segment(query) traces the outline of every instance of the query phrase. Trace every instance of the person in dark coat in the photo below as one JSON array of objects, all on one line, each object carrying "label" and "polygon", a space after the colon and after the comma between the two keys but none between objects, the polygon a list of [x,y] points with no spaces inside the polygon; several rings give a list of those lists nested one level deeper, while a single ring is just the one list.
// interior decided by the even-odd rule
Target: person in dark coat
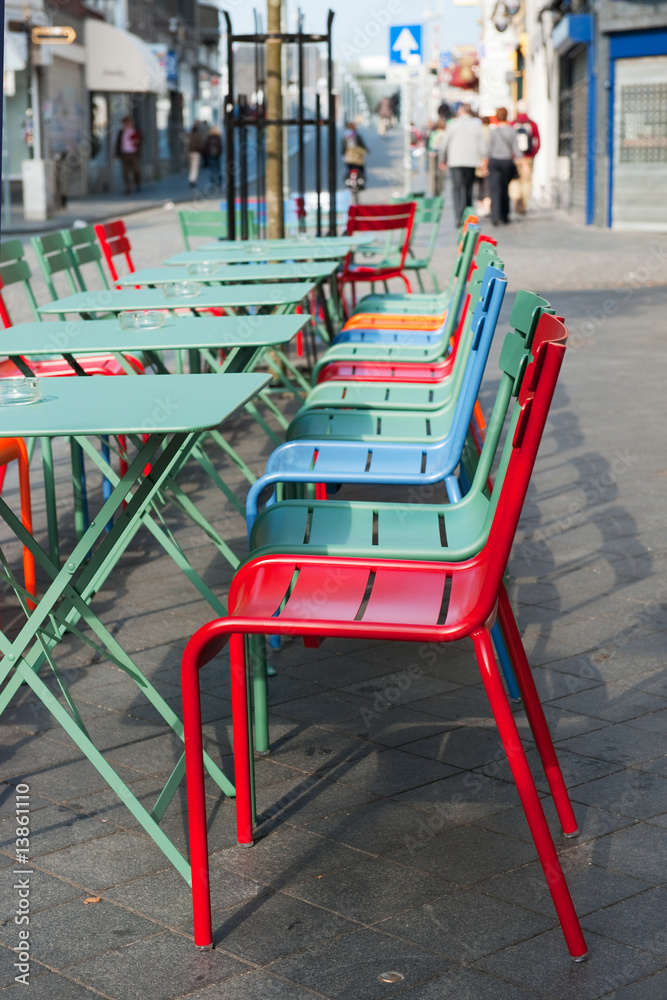
[{"label": "person in dark coat", "polygon": [[214,126],[210,130],[204,145],[204,154],[208,165],[211,184],[216,187],[220,187],[221,183],[221,168],[222,140],[220,130]]}]

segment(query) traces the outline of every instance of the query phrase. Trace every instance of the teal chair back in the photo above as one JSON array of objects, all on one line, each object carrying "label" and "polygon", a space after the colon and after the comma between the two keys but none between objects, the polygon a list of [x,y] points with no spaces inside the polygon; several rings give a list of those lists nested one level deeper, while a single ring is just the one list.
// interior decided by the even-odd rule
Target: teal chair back
[{"label": "teal chair back", "polygon": [[[227,239],[227,212],[218,210],[213,211],[189,210],[180,210],[178,215],[184,242],[187,250],[193,249],[190,242],[190,237],[204,237],[211,241],[217,239]],[[248,234],[250,239],[256,238],[258,234],[255,212],[248,211]],[[240,233],[241,225],[241,216],[240,209],[236,210],[236,224],[237,232]]]},{"label": "teal chair back", "polygon": [[20,285],[24,291],[34,320],[41,320],[36,300],[30,283],[31,275],[30,268],[24,256],[24,247],[19,239],[11,239],[0,244],[0,282],[3,289],[13,285]]}]

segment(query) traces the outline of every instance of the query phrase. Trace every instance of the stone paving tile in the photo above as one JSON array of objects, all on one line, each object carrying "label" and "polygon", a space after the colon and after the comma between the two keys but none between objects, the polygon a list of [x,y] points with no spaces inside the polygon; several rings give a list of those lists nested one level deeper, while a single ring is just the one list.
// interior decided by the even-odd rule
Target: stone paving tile
[{"label": "stone paving tile", "polygon": [[[551,798],[545,797],[541,801],[555,844],[570,847],[602,836],[612,831],[629,825],[634,821],[620,815],[590,806],[587,806],[572,800],[573,810],[578,823],[579,832],[576,838],[571,839],[564,836],[561,825]],[[484,816],[475,820],[475,824],[508,836],[515,837],[532,843],[532,838],[523,809],[521,806]]]},{"label": "stone paving tile", "polygon": [[[245,964],[217,949],[205,952],[197,952],[189,938],[166,932],[146,942],[140,941],[68,967],[67,971],[94,989],[123,1000],[171,1000],[192,991],[192,987],[203,986],[221,981],[242,971]],[[150,948],[150,962],[146,961],[146,949]]]},{"label": "stone paving tile", "polygon": [[[606,684],[558,699],[552,702],[553,705],[574,712],[597,717],[613,722],[628,722],[666,707],[663,703],[664,700],[635,689],[627,689],[620,685]],[[663,718],[663,733],[665,723]]]},{"label": "stone paving tile", "polygon": [[387,916],[423,902],[438,897],[451,890],[452,886],[444,879],[416,872],[383,858],[365,860],[350,869],[340,870],[292,883],[289,892],[297,897],[366,924],[371,924]]},{"label": "stone paving tile", "polygon": [[350,920],[280,892],[256,898],[218,916],[217,925],[213,927],[214,940],[219,947],[241,959],[259,965],[265,965],[294,954],[299,955],[298,961],[303,962],[300,954],[308,949],[314,949],[330,940],[355,929],[358,925]]},{"label": "stone paving tile", "polygon": [[406,1000],[444,1000],[449,997],[458,1000],[538,1000],[539,994],[507,983],[472,968],[464,968],[452,972],[400,994]]},{"label": "stone paving tile", "polygon": [[619,724],[581,736],[573,737],[559,744],[559,756],[565,751],[583,753],[601,760],[629,766],[654,759],[663,755],[665,748],[665,734],[640,731],[635,727]]},{"label": "stone paving tile", "polygon": [[139,876],[165,869],[170,865],[163,853],[147,837],[124,831],[112,832],[104,831],[107,835],[94,840],[47,855],[42,859],[41,866],[53,874],[75,881],[93,892],[99,892],[113,885],[121,884]]},{"label": "stone paving tile", "polygon": [[505,756],[503,745],[497,730],[478,727],[459,727],[433,737],[413,742],[402,747],[405,751],[445,763],[455,767],[468,770],[482,766],[489,762]]},{"label": "stone paving tile", "polygon": [[[69,846],[98,838],[107,835],[109,829],[97,818],[88,816],[61,805],[50,805],[40,811],[39,819],[30,835],[30,856],[34,859]],[[0,822],[0,849],[9,851],[15,846],[16,834],[16,819],[10,818]]]},{"label": "stone paving tile", "polygon": [[380,973],[398,970],[403,976],[401,988],[412,986],[447,971],[448,961],[415,945],[368,928],[363,928],[352,933],[312,950],[305,962],[302,956],[294,956],[276,963],[270,971],[335,1000],[379,1000],[396,995],[395,988],[379,981]]},{"label": "stone paving tile", "polygon": [[514,808],[519,801],[517,792],[513,783],[502,781],[479,772],[461,772],[450,777],[407,791],[396,796],[397,801],[433,814],[438,818],[425,821],[429,828],[439,830],[447,826],[473,822],[481,817]]},{"label": "stone paving tile", "polygon": [[389,855],[390,859],[448,879],[460,885],[471,885],[493,875],[519,866],[534,858],[536,852],[532,846],[476,827],[457,827],[432,836],[429,840],[414,843]]},{"label": "stone paving tile", "polygon": [[315,876],[360,863],[368,858],[366,854],[338,844],[305,830],[282,826],[269,835],[257,841],[251,850],[235,847],[211,855],[211,865],[227,868],[241,875],[278,888],[283,888],[311,873]]},{"label": "stone paving tile", "polygon": [[[630,896],[643,892],[649,886],[646,882],[608,870],[590,861],[591,855],[585,851],[581,857],[573,852],[560,855],[560,860],[578,915],[588,914]],[[477,886],[481,891],[552,917],[556,913],[542,868],[537,860],[528,864],[485,881]]]},{"label": "stone paving tile", "polygon": [[[172,868],[165,871],[133,880],[122,885],[110,887],[103,892],[104,898],[174,929],[182,928],[190,933],[192,922],[192,905],[191,890],[180,874]],[[221,868],[211,868],[211,887],[212,907],[215,913],[236,906],[268,891],[258,883]]]},{"label": "stone paving tile", "polygon": [[401,750],[391,748],[371,753],[360,759],[354,761],[337,777],[340,782],[383,795],[395,795],[408,789],[432,782],[455,773],[457,769],[433,760],[421,759],[415,767],[415,757]]},{"label": "stone paving tile", "polygon": [[637,979],[644,978],[661,967],[662,963],[655,956],[614,942],[590,932],[585,935],[589,951],[587,961],[575,964],[570,961],[560,929],[555,929],[481,959],[475,964],[480,968],[529,989],[533,989],[550,1000],[596,1000]]},{"label": "stone paving tile", "polygon": [[665,916],[667,912],[667,888],[654,888],[588,915],[584,921],[584,927],[612,939],[664,958],[665,954]]},{"label": "stone paving tile", "polygon": [[667,994],[667,971],[662,972],[636,983],[608,995],[608,1000],[662,1000]]},{"label": "stone paving tile", "polygon": [[375,703],[389,705],[400,702],[407,703],[458,689],[459,685],[453,683],[444,676],[434,677],[421,673],[416,675],[406,670],[392,673],[386,673],[374,678],[363,680],[346,686],[342,690],[367,698]]},{"label": "stone paving tile", "polygon": [[636,819],[646,819],[667,811],[667,778],[641,771],[629,768],[624,770],[579,786],[573,790],[573,797],[580,801],[602,806],[619,814]]},{"label": "stone paving tile", "polygon": [[323,994],[315,994],[310,990],[302,988],[294,984],[263,971],[253,971],[232,978],[188,995],[188,1000],[259,1000],[313,1000]]},{"label": "stone paving tile", "polygon": [[[593,751],[586,741],[586,737],[576,737],[582,741],[579,745],[583,753],[575,753],[565,748],[565,743],[559,743],[557,750],[558,759],[567,788],[572,790],[577,786],[598,777],[621,770],[621,764],[610,762],[603,758],[585,755],[583,751]],[[539,791],[548,791],[548,784],[536,749],[527,749],[526,756],[537,787]],[[483,773],[490,773],[494,776],[506,781],[513,781],[508,762],[504,759],[478,769]],[[589,735],[591,739],[599,735],[597,731]],[[567,740],[567,744],[572,744],[573,740]]]},{"label": "stone paving tile", "polygon": [[[40,870],[33,865],[32,869],[34,873],[30,878],[31,895],[30,902],[30,912],[36,914],[42,910],[76,898],[82,899],[87,895],[83,889],[64,880],[56,878]],[[12,878],[13,871],[8,871],[6,876],[3,876],[3,891],[0,897],[0,921],[13,921],[16,911],[16,905],[15,894],[11,888],[22,875]],[[13,865],[12,870],[19,870]]]},{"label": "stone paving tile", "polygon": [[[160,926],[123,908],[106,901],[84,905],[83,896],[31,915],[30,921],[30,935],[31,955],[55,969],[84,958],[151,937],[161,931]],[[0,940],[13,947],[16,941],[17,929],[13,921],[0,927]]]},{"label": "stone paving tile", "polygon": [[457,891],[409,910],[378,924],[378,928],[437,952],[454,961],[463,957],[469,962],[553,927],[555,920],[554,915],[543,916],[516,904],[493,899],[473,889]]},{"label": "stone paving tile", "polygon": [[[94,1000],[99,994],[61,975],[40,968],[37,963],[32,963],[29,981],[29,995],[32,1000]],[[15,983],[0,991],[3,1000],[17,1000],[26,996],[23,983]]]},{"label": "stone paving tile", "polygon": [[[342,811],[307,824],[308,829],[336,841],[376,855],[381,855],[395,850],[399,847],[415,840],[424,825],[426,832],[430,834],[423,815],[417,811],[392,800],[379,799],[363,806]],[[296,821],[301,818],[297,814]]]}]

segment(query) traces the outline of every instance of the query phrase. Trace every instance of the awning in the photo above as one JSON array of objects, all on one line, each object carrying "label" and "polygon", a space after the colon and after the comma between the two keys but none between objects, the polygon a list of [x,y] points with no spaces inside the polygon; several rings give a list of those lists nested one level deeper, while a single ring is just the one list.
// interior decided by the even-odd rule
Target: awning
[{"label": "awning", "polygon": [[560,20],[552,30],[552,42],[557,53],[562,56],[575,46],[583,44],[591,44],[593,35],[593,18],[591,14],[568,14]]},{"label": "awning", "polygon": [[27,36],[23,34],[7,31],[4,40],[4,72],[14,71],[13,72],[21,71],[26,69],[27,53]]},{"label": "awning", "polygon": [[108,92],[166,94],[167,88],[165,73],[158,60],[145,42],[135,35],[100,21],[91,20],[86,22],[85,37],[86,63],[86,86],[89,91]]}]

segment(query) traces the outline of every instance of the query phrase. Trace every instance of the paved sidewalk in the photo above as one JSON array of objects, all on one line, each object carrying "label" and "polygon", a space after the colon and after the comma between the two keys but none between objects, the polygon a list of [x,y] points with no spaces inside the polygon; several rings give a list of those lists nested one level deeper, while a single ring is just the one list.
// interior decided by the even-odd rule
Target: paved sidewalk
[{"label": "paved sidewalk", "polygon": [[[667,994],[665,841],[667,824],[667,623],[664,432],[659,417],[665,382],[664,291],[640,272],[658,236],[603,234],[542,214],[494,232],[514,286],[534,284],[566,318],[572,337],[510,563],[511,593],[582,832],[576,841],[555,837],[590,948],[589,961],[575,967],[568,958],[470,649],[330,641],[315,651],[289,641],[273,658],[278,675],[270,681],[272,753],[257,762],[260,821],[256,846],[249,851],[235,847],[233,803],[209,794],[216,950],[201,955],[194,950],[188,888],[47,713],[22,691],[3,720],[0,817],[0,1000],[24,997],[22,984],[13,984],[17,924],[12,856],[15,786],[29,783],[31,803],[31,996],[39,1000],[314,1000],[663,1000]],[[186,640],[211,614],[147,533],[139,535],[96,601],[102,617],[171,704],[180,712],[179,661]],[[153,797],[176,760],[177,745],[133,684],[74,640],[60,647],[58,661],[85,717],[93,719],[105,753],[145,802]],[[231,773],[229,689],[224,656],[204,670],[207,750]],[[178,241],[173,213],[161,210],[136,217],[132,236],[141,264],[155,263]],[[196,531],[172,512],[168,523],[209,585],[224,598],[232,574]],[[215,527],[244,555],[244,524],[197,471],[185,483]],[[269,452],[265,439],[248,420],[239,417],[225,430],[251,466],[259,473]],[[181,793],[167,812],[164,829],[185,850],[185,801]],[[68,530],[69,474],[65,445],[58,447],[57,488]],[[454,228],[445,225],[437,264],[444,275],[452,262]],[[487,408],[497,387],[497,344],[482,393]],[[37,535],[45,537],[38,463],[34,463]],[[3,593],[3,628],[16,627],[14,607]],[[534,768],[550,822],[555,818],[538,765]],[[4,495],[16,503],[16,473],[10,469]],[[20,554],[0,531],[2,547],[14,561]],[[224,469],[240,495],[248,485]],[[378,978],[389,971],[401,974],[393,985]],[[587,276],[601,288],[579,288]],[[628,268],[638,277],[624,288]],[[520,707],[516,720],[528,740]],[[90,476],[94,498],[101,484]]]}]

